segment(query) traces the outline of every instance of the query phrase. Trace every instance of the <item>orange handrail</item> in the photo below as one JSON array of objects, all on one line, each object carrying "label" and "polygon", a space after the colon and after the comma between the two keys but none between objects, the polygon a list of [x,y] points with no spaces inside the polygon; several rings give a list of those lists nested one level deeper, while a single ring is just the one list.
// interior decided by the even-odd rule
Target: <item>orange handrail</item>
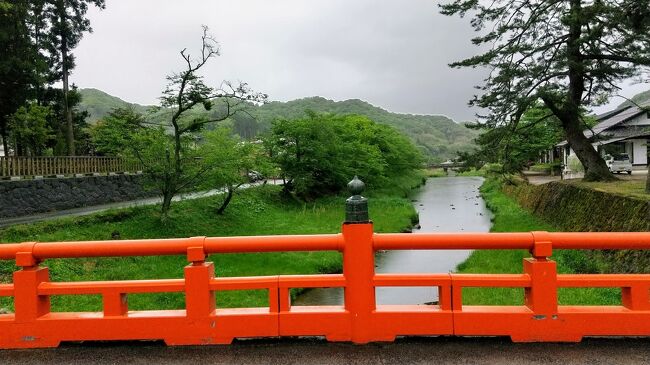
[{"label": "orange handrail", "polygon": [[45,242],[27,243],[32,246],[27,248],[24,244],[0,244],[0,259],[9,260],[15,259],[17,253],[29,251],[35,259],[64,258],[143,256],[182,255],[187,253],[189,247],[201,247],[206,254],[219,253],[306,251],[342,251],[342,236],[335,234],[322,234],[324,235],[266,236],[218,237],[211,238],[203,237],[159,239],[90,241]]},{"label": "orange handrail", "polygon": [[[144,240],[59,242],[30,242],[0,245],[0,260],[14,260],[20,270],[14,272],[12,284],[0,284],[0,297],[13,297],[15,313],[0,314],[0,348],[27,348],[56,346],[62,341],[162,339],[168,344],[226,344],[239,337],[324,336],[331,341],[351,341],[357,343],[392,340],[401,335],[509,336],[515,341],[578,341],[584,336],[650,336],[650,274],[557,274],[555,262],[550,259],[553,249],[650,249],[650,233],[550,233],[546,232],[496,233],[375,234],[371,222],[344,223],[341,234],[245,237],[200,237]],[[376,251],[406,249],[529,249],[533,257],[524,259],[522,274],[401,273],[397,274],[376,274],[374,257]],[[39,265],[44,259],[114,256],[149,256],[154,255],[186,255],[188,264],[184,269],[184,277],[177,279],[61,282],[50,282],[48,268]],[[320,275],[282,275],[251,277],[215,277],[213,263],[206,261],[207,255],[240,252],[313,251],[319,250],[340,251],[343,257],[343,273]],[[557,303],[558,288],[617,288],[621,289],[621,304],[605,306],[562,306]],[[375,290],[379,287],[406,287],[410,286],[435,287],[438,291],[438,303],[431,305],[381,305],[376,303]],[[521,288],[525,305],[497,306],[469,305],[463,304],[463,288]],[[128,295],[143,293],[180,293],[185,294],[186,304],[183,310],[132,311],[128,305]],[[344,305],[293,306],[289,291],[294,288],[324,288],[344,288]],[[58,295],[101,295],[103,302],[102,312],[72,312],[58,313],[50,311],[50,297]],[[215,299],[222,290],[265,290],[268,294],[268,306],[261,308],[220,308]]]}]

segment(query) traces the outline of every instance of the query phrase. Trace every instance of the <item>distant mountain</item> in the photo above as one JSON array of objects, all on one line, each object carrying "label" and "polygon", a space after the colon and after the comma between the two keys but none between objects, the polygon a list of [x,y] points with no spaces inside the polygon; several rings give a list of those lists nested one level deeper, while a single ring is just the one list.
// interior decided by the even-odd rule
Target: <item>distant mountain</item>
[{"label": "distant mountain", "polygon": [[92,124],[105,116],[112,110],[118,108],[124,108],[131,107],[138,111],[138,112],[145,113],[148,107],[127,102],[117,97],[108,94],[100,90],[90,88],[85,89],[80,89],[79,92],[82,97],[82,101],[80,105],[81,110],[86,111],[90,114],[88,122]]},{"label": "distant mountain", "polygon": [[456,157],[457,151],[468,151],[474,147],[473,140],[477,134],[474,130],[469,129],[445,116],[435,115],[417,115],[393,113],[372,105],[362,100],[354,99],[337,102],[320,97],[310,97],[286,102],[271,102],[256,108],[251,113],[259,122],[262,129],[268,128],[274,119],[283,118],[291,119],[304,116],[307,110],[319,112],[342,114],[357,114],[364,115],[378,123],[390,125],[401,131],[409,137],[428,154],[440,160]]},{"label": "distant mountain", "polygon": [[641,105],[650,104],[650,90],[648,90],[637,94],[631,98],[631,101],[627,100],[619,105],[616,109],[636,104]]},{"label": "distant mountain", "polygon": [[[259,133],[269,130],[273,121],[277,119],[293,119],[305,116],[307,111],[312,111],[321,113],[354,114],[365,115],[375,122],[392,126],[411,138],[422,150],[434,160],[440,161],[455,157],[458,151],[467,151],[474,148],[473,139],[477,136],[477,132],[455,122],[447,117],[439,115],[417,115],[393,113],[372,105],[364,101],[356,99],[341,101],[334,101],[320,97],[310,97],[286,102],[273,101],[260,106],[250,105],[247,111],[254,120],[243,113],[228,122],[232,124],[236,132],[245,137],[249,138]],[[129,103],[98,90],[92,89],[81,89],[82,100],[81,108],[87,110],[91,113],[91,124],[107,115],[113,108],[130,106],[144,113],[148,107]],[[166,113],[160,112],[150,117],[154,121],[164,117]],[[200,110],[192,110],[193,114],[208,113]]]}]

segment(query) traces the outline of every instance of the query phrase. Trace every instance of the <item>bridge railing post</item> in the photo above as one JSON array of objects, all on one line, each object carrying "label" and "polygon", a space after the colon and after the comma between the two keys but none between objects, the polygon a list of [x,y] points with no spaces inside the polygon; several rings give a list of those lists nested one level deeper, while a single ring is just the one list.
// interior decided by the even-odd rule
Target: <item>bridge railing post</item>
[{"label": "bridge railing post", "polygon": [[16,323],[29,323],[50,312],[50,300],[49,296],[43,296],[38,294],[38,287],[40,283],[49,281],[49,272],[47,267],[39,267],[39,262],[33,255],[33,249],[35,242],[22,243],[20,251],[16,253],[16,265],[22,269],[13,273],[15,318]]},{"label": "bridge railing post", "polygon": [[344,297],[345,301],[345,309],[351,314],[351,341],[355,343],[366,343],[372,341],[372,315],[376,308],[375,297],[375,289],[373,284],[374,272],[373,225],[369,219],[367,199],[360,195],[364,188],[364,184],[356,177],[348,185],[353,196],[346,200],[346,219],[342,227],[342,232],[344,240],[343,261],[343,270],[346,281]]},{"label": "bridge railing post", "polygon": [[533,257],[524,259],[524,272],[530,276],[531,280],[531,286],[525,290],[525,303],[540,319],[547,318],[557,315],[558,306],[557,301],[557,273],[556,262],[548,259],[552,254],[552,244],[550,236],[547,232],[533,232],[534,241],[534,245],[531,251]]},{"label": "bridge railing post", "polygon": [[198,241],[196,245],[191,245],[187,250],[187,258],[190,264],[184,268],[186,304],[186,314],[188,318],[197,319],[207,319],[210,314],[216,309],[216,300],[214,292],[210,288],[210,280],[215,277],[214,270],[214,264],[211,262],[205,262],[205,253],[203,245],[204,237],[196,237],[191,239]]}]

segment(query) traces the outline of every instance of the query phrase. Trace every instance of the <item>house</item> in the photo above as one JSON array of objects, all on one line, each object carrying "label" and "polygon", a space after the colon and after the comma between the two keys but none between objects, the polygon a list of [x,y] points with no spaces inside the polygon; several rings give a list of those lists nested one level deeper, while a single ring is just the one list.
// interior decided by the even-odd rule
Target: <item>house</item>
[{"label": "house", "polygon": [[[614,110],[597,116],[598,123],[593,128],[585,130],[584,134],[591,140],[594,147],[602,156],[609,154],[627,153],[635,169],[647,168],[648,160],[650,133],[650,117],[649,104],[642,106],[629,106]],[[569,146],[566,140],[556,145],[558,154],[566,167],[568,156],[574,152]]]}]

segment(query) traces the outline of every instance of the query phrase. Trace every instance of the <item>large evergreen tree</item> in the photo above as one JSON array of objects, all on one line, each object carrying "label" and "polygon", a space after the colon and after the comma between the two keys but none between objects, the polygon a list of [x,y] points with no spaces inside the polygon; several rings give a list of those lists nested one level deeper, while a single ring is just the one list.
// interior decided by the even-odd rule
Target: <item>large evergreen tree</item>
[{"label": "large evergreen tree", "polygon": [[455,0],[441,6],[444,15],[472,15],[471,24],[480,35],[473,39],[473,43],[486,49],[485,53],[451,64],[454,67],[486,66],[492,71],[481,88],[484,92],[469,103],[484,108],[490,112],[485,121],[488,127],[507,125],[516,128],[526,110],[541,100],[560,122],[569,144],[585,167],[587,180],[613,180],[604,162],[584,134],[583,108],[602,103],[619,90],[617,85],[624,80],[647,75],[650,64],[650,0],[504,0],[485,2],[477,0]]},{"label": "large evergreen tree", "polygon": [[49,24],[50,28],[44,35],[48,38],[44,43],[49,47],[48,52],[53,75],[55,79],[62,81],[63,93],[63,104],[65,120],[65,137],[68,155],[75,155],[74,119],[70,99],[69,75],[74,66],[74,57],[71,52],[78,44],[82,38],[84,32],[92,32],[90,21],[85,17],[90,4],[102,9],[105,7],[105,0],[42,0],[37,2],[43,4],[42,13],[44,14],[45,24]]},{"label": "large evergreen tree", "polygon": [[0,50],[2,50],[2,57],[0,57],[0,136],[2,140],[5,153],[9,153],[8,138],[9,132],[8,128],[9,118],[28,100],[36,82],[36,70],[39,64],[38,53],[31,40],[28,22],[30,11],[30,2],[25,0],[17,0],[10,2],[0,1]]}]

